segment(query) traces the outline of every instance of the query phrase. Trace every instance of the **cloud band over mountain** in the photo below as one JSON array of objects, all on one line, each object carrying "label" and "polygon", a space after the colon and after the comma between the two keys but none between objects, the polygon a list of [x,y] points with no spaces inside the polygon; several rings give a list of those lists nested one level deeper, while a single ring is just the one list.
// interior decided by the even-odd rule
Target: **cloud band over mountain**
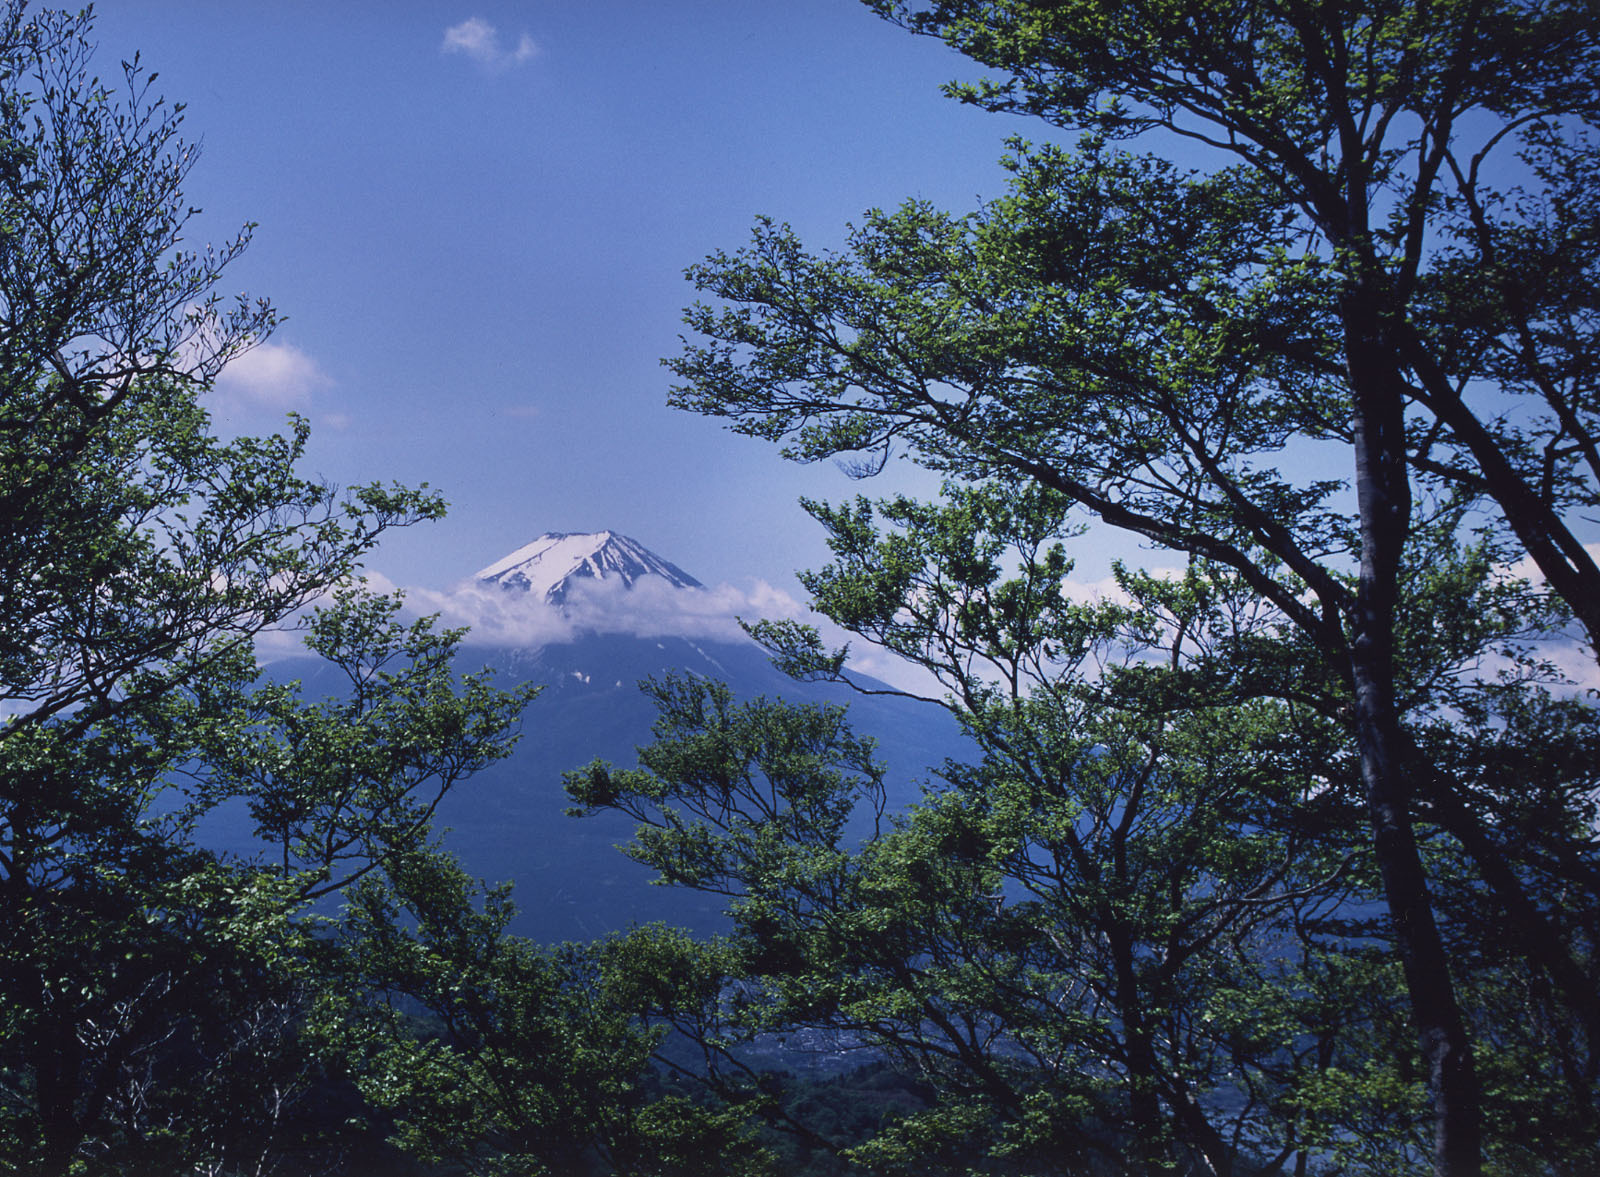
[{"label": "cloud band over mountain", "polygon": [[622,633],[640,637],[676,636],[735,642],[744,638],[737,619],[785,618],[804,619],[808,609],[791,595],[760,580],[748,582],[746,587],[724,584],[707,587],[679,587],[659,578],[645,577],[630,587],[617,578],[593,579],[572,583],[561,604],[476,581],[466,581],[444,591],[408,587],[408,603],[418,612],[439,614],[444,625],[472,627],[465,643],[472,646],[529,646],[570,641],[584,633]]}]

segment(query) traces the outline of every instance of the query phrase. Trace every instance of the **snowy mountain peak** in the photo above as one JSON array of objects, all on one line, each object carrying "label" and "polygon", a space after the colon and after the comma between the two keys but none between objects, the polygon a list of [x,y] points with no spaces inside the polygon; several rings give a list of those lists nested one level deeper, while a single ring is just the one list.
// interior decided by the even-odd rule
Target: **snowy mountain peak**
[{"label": "snowy mountain peak", "polygon": [[503,588],[531,593],[551,604],[563,604],[573,584],[586,580],[618,579],[629,589],[642,577],[657,575],[676,587],[701,587],[697,580],[629,538],[608,530],[595,533],[547,533],[476,573],[477,582],[497,584]]}]

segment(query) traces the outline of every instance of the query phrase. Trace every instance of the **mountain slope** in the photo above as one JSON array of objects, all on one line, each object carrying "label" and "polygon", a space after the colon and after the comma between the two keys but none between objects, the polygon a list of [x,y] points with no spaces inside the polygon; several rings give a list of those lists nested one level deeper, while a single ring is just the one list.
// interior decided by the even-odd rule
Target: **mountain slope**
[{"label": "mountain slope", "polygon": [[630,538],[608,531],[593,533],[546,533],[476,573],[475,580],[526,593],[545,603],[559,605],[566,601],[575,584],[615,577],[630,589],[643,576],[657,576],[678,588],[699,588],[701,583]]},{"label": "mountain slope", "polygon": [[655,638],[594,634],[536,652],[469,649],[463,662],[475,666],[479,659],[500,670],[505,682],[537,681],[548,685],[525,714],[523,737],[512,757],[469,780],[440,807],[439,822],[451,828],[447,841],[474,874],[492,881],[515,880],[519,916],[515,930],[541,940],[586,939],[639,922],[663,920],[705,932],[721,928],[721,899],[650,884],[651,873],[616,849],[632,838],[633,820],[618,814],[567,818],[561,773],[600,758],[633,768],[638,746],[648,743],[655,710],[636,684],[642,679],[676,670],[727,682],[739,698],[781,697],[794,702],[847,704],[855,730],[879,740],[878,756],[888,767],[889,810],[903,811],[946,757],[962,757],[967,745],[954,719],[940,707],[901,698],[859,695],[837,684],[799,684],[776,671],[755,643],[717,643],[666,636]]},{"label": "mountain slope", "polygon": [[[566,639],[537,645],[468,645],[457,659],[463,672],[492,667],[502,687],[536,681],[546,688],[524,715],[522,738],[512,756],[460,785],[435,814],[446,843],[472,875],[494,883],[512,880],[519,912],[514,931],[546,942],[591,938],[657,919],[709,933],[723,927],[722,899],[651,884],[651,873],[617,849],[633,837],[633,821],[619,814],[569,818],[561,774],[598,758],[633,768],[636,748],[650,741],[654,709],[637,684],[673,671],[725,681],[739,698],[780,697],[796,702],[848,704],[856,731],[879,739],[892,810],[904,809],[946,757],[962,757],[967,744],[952,716],[936,706],[891,696],[860,696],[838,684],[799,684],[776,671],[756,643],[612,631],[592,609]],[[625,536],[601,533],[544,535],[484,569],[476,579],[504,588],[506,605],[568,614],[568,604],[588,586],[609,580],[620,625],[638,622],[629,611],[629,595],[644,582],[671,592],[699,593],[699,581]],[[310,698],[333,693],[340,678],[324,663],[301,657],[274,665],[274,679],[301,679]],[[235,854],[261,853],[239,813],[228,827],[216,826],[212,841]]]}]

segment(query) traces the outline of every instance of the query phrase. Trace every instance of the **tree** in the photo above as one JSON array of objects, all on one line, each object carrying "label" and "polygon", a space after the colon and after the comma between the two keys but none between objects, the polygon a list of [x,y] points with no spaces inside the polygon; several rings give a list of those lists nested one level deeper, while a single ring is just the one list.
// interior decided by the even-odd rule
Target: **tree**
[{"label": "tree", "polygon": [[[586,808],[617,808],[643,823],[630,852],[669,882],[731,897],[734,932],[726,943],[645,954],[637,967],[646,1007],[705,1050],[699,1067],[720,1096],[836,1152],[848,1143],[792,1112],[738,1052],[753,1035],[824,1035],[840,1049],[873,1049],[934,1086],[939,1099],[846,1153],[885,1172],[1392,1172],[1426,1163],[1425,1105],[1378,881],[1361,838],[1357,753],[1276,619],[1239,580],[1198,564],[1180,581],[1123,572],[1129,605],[1076,605],[1063,595],[1062,502],[1057,496],[954,487],[941,506],[906,501],[821,509],[838,562],[808,578],[817,606],[942,677],[982,756],[947,768],[938,790],[886,827],[871,750],[832,712],[732,699],[726,688],[693,679],[651,684],[661,717],[635,771],[597,764],[569,776],[568,791]],[[1565,1004],[1517,954],[1518,933],[1440,830],[1421,827],[1470,1024],[1483,1047],[1490,1155],[1507,1171],[1581,1171],[1595,1162],[1593,1059]],[[1539,795],[1505,805],[1502,820],[1557,854],[1584,848],[1583,831],[1559,832],[1553,814],[1589,821],[1593,803],[1551,800],[1550,789],[1589,793],[1591,707],[1508,684],[1464,706],[1496,706],[1500,719],[1433,727],[1437,759],[1484,788],[1490,776],[1543,781]],[[1441,566],[1426,600],[1401,614],[1431,618],[1438,608],[1514,630],[1522,591],[1478,568]],[[1407,633],[1408,696],[1459,675],[1482,638]],[[1295,677],[1296,694],[1241,694],[1232,678],[1238,649],[1258,642]],[[812,633],[769,625],[757,631],[801,673],[837,673]],[[1547,910],[1592,960],[1591,906],[1554,900]],[[1535,881],[1557,877],[1531,856],[1519,864]]]},{"label": "tree", "polygon": [[[631,852],[675,883],[733,896],[734,937],[707,955],[736,995],[731,1005],[675,993],[660,1004],[683,1035],[718,1047],[706,1064],[726,1097],[760,1101],[725,1044],[747,1034],[819,1030],[885,1053],[938,1088],[939,1102],[850,1154],[887,1171],[964,1172],[974,1163],[1064,1172],[1232,1171],[1339,1153],[1354,1170],[1358,1138],[1388,1165],[1410,1148],[1413,1108],[1393,1060],[1369,1047],[1398,1029],[1390,963],[1370,951],[1385,930],[1348,913],[1374,896],[1347,815],[1354,763],[1332,723],[1283,702],[1181,701],[1168,673],[1253,625],[1251,594],[1198,571],[1182,584],[1128,578],[1143,609],[1075,605],[1061,596],[1060,499],[955,489],[942,508],[902,501],[886,512],[903,530],[881,535],[866,505],[829,516],[842,565],[812,579],[819,606],[888,620],[899,637],[879,639],[946,676],[983,758],[945,768],[946,785],[858,847],[845,822],[854,807],[874,811],[877,767],[841,717],[764,701],[735,705],[724,688],[692,680],[651,686],[662,715],[636,772],[595,765],[569,778],[569,791],[584,805],[618,808],[644,822]],[[1080,668],[1110,659],[1093,681]]]},{"label": "tree", "polygon": [[[1500,909],[1515,916],[1524,957],[1595,1036],[1595,981],[1587,951],[1536,898],[1483,798],[1419,747],[1424,713],[1444,708],[1439,695],[1407,697],[1406,636],[1426,628],[1407,580],[1443,551],[1451,568],[1529,557],[1593,646],[1600,638],[1600,574],[1575,530],[1600,493],[1595,444],[1595,122],[1600,31],[1591,4],[1227,3],[1192,5],[872,0],[874,11],[999,70],[1000,79],[950,88],[962,100],[1084,132],[1077,150],[1013,143],[1011,195],[963,218],[918,204],[868,216],[841,257],[810,256],[790,231],[763,221],[750,248],[691,269],[694,282],[729,305],[692,310],[689,325],[707,341],[677,358],[675,403],[777,441],[796,459],[900,453],[967,483],[1052,490],[1092,517],[1236,576],[1281,622],[1277,647],[1302,651],[1289,676],[1246,648],[1230,659],[1230,689],[1295,698],[1295,674],[1326,684],[1319,705],[1357,741],[1371,839],[1432,1095],[1436,1172],[1480,1171],[1483,1091],[1417,825],[1420,814],[1449,831]],[[1200,144],[1217,163],[1194,174],[1111,144],[1137,138]],[[1575,837],[1568,851],[1592,862],[1593,843]]]},{"label": "tree", "polygon": [[[345,992],[366,995],[346,1005],[323,1031],[341,1040],[363,1094],[396,1117],[395,1141],[418,1160],[473,1174],[567,1174],[587,1171],[679,1177],[770,1174],[770,1158],[751,1139],[741,1111],[694,1102],[658,1088],[648,1062],[664,1031],[640,1024],[648,1003],[615,981],[619,961],[628,968],[647,967],[665,955],[651,950],[659,929],[644,929],[599,945],[541,946],[505,932],[514,911],[507,885],[483,892],[445,855],[416,852],[396,858],[382,879],[370,877],[352,889],[342,976]],[[428,1021],[420,1033],[413,1027],[419,1010]]]},{"label": "tree", "polygon": [[[308,428],[296,419],[288,436],[218,440],[202,403],[226,360],[267,338],[276,318],[266,302],[224,305],[214,291],[222,268],[246,246],[248,232],[213,253],[180,246],[192,211],[181,191],[197,153],[180,138],[181,110],[155,98],[136,58],[113,86],[90,73],[90,14],[32,13],[15,0],[0,15],[0,693],[0,1148],[6,1167],[32,1173],[256,1170],[290,1142],[286,1110],[322,1067],[300,1029],[323,994],[329,947],[306,903],[429,843],[428,816],[440,793],[509,749],[527,691],[505,694],[451,669],[459,634],[396,621],[397,602],[370,600],[351,587],[363,557],[387,529],[440,516],[444,504],[431,491],[374,485],[343,492],[295,473]],[[309,625],[312,647],[349,673],[350,698],[313,706],[291,686],[260,684],[251,639],[327,597]],[[202,844],[200,820],[223,804],[244,805],[282,848],[275,863],[224,861]]]}]

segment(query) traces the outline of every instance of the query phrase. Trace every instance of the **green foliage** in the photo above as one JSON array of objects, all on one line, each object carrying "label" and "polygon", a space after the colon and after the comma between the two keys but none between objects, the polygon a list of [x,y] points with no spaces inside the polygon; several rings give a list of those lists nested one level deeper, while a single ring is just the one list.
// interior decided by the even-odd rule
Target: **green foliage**
[{"label": "green foliage", "polygon": [[[346,592],[316,622],[330,658],[395,660],[388,687],[355,704],[331,702],[304,708],[323,749],[382,734],[385,782],[346,780],[318,856],[292,870],[218,859],[196,840],[196,824],[212,807],[252,795],[227,783],[234,757],[268,731],[266,719],[291,717],[283,687],[256,687],[254,660],[238,645],[184,685],[121,707],[87,728],[70,720],[8,727],[4,741],[6,908],[0,947],[7,996],[3,1017],[5,1148],[9,1162],[27,1171],[66,1172],[87,1157],[109,1173],[207,1162],[226,1172],[300,1143],[280,1121],[315,1087],[325,1065],[298,1030],[312,1009],[328,1001],[332,950],[303,911],[308,901],[374,869],[428,836],[423,813],[462,772],[507,752],[505,731],[526,699],[522,694],[484,696],[481,682],[451,692],[453,637],[440,646],[423,622],[350,649],[361,615],[393,609]],[[397,689],[409,706],[392,707]]]},{"label": "green foliage", "polygon": [[[762,701],[739,706],[725,688],[695,679],[646,684],[661,714],[636,771],[596,764],[568,776],[569,793],[587,808],[614,807],[643,822],[630,852],[672,882],[732,896],[736,934],[724,944],[645,955],[641,976],[663,979],[651,1008],[704,1050],[702,1068],[717,1092],[808,1138],[827,1135],[822,1113],[775,1101],[739,1065],[739,1044],[760,1035],[823,1032],[877,1050],[935,1085],[936,1103],[831,1149],[882,1171],[1154,1171],[1198,1162],[1228,1168],[1319,1165],[1375,1174],[1424,1163],[1426,1075],[1407,1028],[1402,983],[1361,823],[1359,763],[1346,726],[1350,698],[1240,580],[1197,560],[1180,580],[1120,572],[1128,605],[1079,605],[1064,597],[1059,500],[954,486],[941,506],[898,501],[874,507],[812,508],[828,528],[837,561],[807,580],[821,606],[938,675],[983,755],[975,765],[946,765],[944,785],[892,824],[847,821],[853,806],[877,814],[876,779],[840,718]],[[1403,618],[1438,618],[1441,601],[1471,602],[1471,616],[1408,639],[1415,722],[1434,760],[1463,788],[1478,775],[1456,756],[1559,758],[1538,774],[1569,831],[1516,854],[1523,884],[1583,885],[1590,708],[1511,680],[1479,684],[1461,673],[1484,644],[1522,631],[1539,609],[1478,556],[1448,554],[1418,572]],[[1495,934],[1471,859],[1430,829],[1428,851],[1496,1104],[1490,1143],[1508,1165],[1527,1153],[1513,1108],[1539,1103],[1546,1126],[1543,1156],[1587,1156],[1586,1050],[1573,1048],[1571,1004],[1529,982],[1513,926]],[[813,631],[782,625],[754,627],[798,673],[842,675],[843,654],[824,651]],[[1558,920],[1560,941],[1592,960],[1586,916],[1554,902],[1535,913]],[[778,754],[799,730],[818,736],[803,760]]]},{"label": "green foliage", "polygon": [[[429,491],[374,485],[343,492],[296,474],[308,427],[293,419],[287,436],[219,441],[200,402],[227,359],[266,339],[276,319],[267,303],[224,304],[214,292],[223,268],[245,247],[248,231],[214,252],[182,246],[191,211],[181,187],[197,153],[180,138],[181,110],[156,99],[136,58],[115,88],[91,73],[91,15],[29,11],[14,1],[0,13],[0,720],[0,1168],[33,1174],[257,1173],[291,1155],[305,1172],[336,1169],[344,1132],[305,1105],[328,1088],[330,1059],[304,1031],[312,1012],[327,1006],[334,951],[307,903],[428,844],[431,808],[460,778],[507,753],[527,691],[505,694],[450,669],[460,635],[396,620],[397,602],[371,599],[353,587],[361,559],[387,529],[440,516],[443,502]],[[294,687],[260,685],[251,640],[321,598],[308,630],[312,649],[348,672],[349,696],[308,704]],[[245,805],[282,851],[271,865],[220,859],[200,842],[203,819],[224,805]]]},{"label": "green foliage", "polygon": [[[1370,985],[1362,1012],[1335,999],[1321,961],[1374,929],[1335,916],[1362,895],[1350,843],[1306,840],[1300,828],[1313,795],[1350,787],[1315,752],[1328,738],[1314,722],[1262,704],[1159,713],[1109,702],[1110,691],[1066,681],[1020,698],[984,686],[964,714],[986,756],[979,766],[946,766],[947,787],[857,847],[835,815],[872,798],[870,777],[830,773],[823,753],[791,793],[829,796],[829,804],[774,817],[760,739],[728,739],[726,690],[696,680],[652,688],[663,716],[636,772],[596,765],[568,777],[575,798],[628,811],[645,823],[630,851],[670,880],[732,895],[736,934],[699,965],[645,966],[646,973],[704,978],[660,1001],[677,1030],[705,1047],[708,1067],[726,1098],[742,1098],[735,1044],[754,1034],[821,1030],[878,1050],[936,1085],[940,1100],[905,1123],[892,1120],[848,1155],[885,1170],[982,1164],[984,1171],[1078,1171],[1085,1166],[1115,1167],[1130,1131],[1147,1163],[1198,1152],[1226,1165],[1236,1147],[1283,1155],[1330,1140],[1299,1118],[1307,1094],[1353,1054],[1370,1016],[1392,1028],[1390,990]],[[766,733],[808,717],[765,702],[738,717]],[[1189,1118],[1170,1130],[1137,1093],[1141,1086]],[[693,753],[711,745],[720,752],[713,771]],[[843,727],[830,736],[842,752],[856,741]]]},{"label": "green foliage", "polygon": [[[769,1172],[767,1154],[749,1139],[739,1114],[652,1089],[647,1065],[661,1032],[640,1027],[637,1019],[659,1001],[681,1002],[696,983],[668,965],[674,935],[652,928],[597,946],[540,947],[504,932],[513,911],[506,886],[480,894],[458,867],[438,854],[414,853],[392,858],[382,881],[370,877],[354,888],[341,932],[347,947],[343,988],[364,997],[336,1010],[324,1029],[354,1066],[355,1079],[368,1100],[395,1115],[395,1143],[420,1160],[475,1174],[566,1174],[592,1172],[645,1175],[756,1174]],[[433,1020],[433,1034],[412,1033],[410,1010],[420,1010]]]},{"label": "green foliage", "polygon": [[666,880],[726,894],[742,894],[747,862],[769,856],[779,872],[798,847],[823,869],[841,839],[859,795],[869,797],[873,821],[882,818],[884,767],[871,759],[873,742],[854,737],[846,728],[843,708],[791,707],[764,699],[736,705],[725,686],[699,680],[670,677],[642,685],[658,706],[654,745],[641,750],[641,770],[618,771],[601,762],[567,775],[567,792],[580,806],[574,813],[615,807],[642,819],[667,795],[661,780],[694,782],[695,790],[662,826],[641,832],[641,843],[632,853],[662,871]]},{"label": "green foliage", "polygon": [[[437,1173],[1098,1172],[1479,1172],[1580,1172],[1597,1164],[1600,1007],[1594,712],[1540,655],[1566,622],[1600,639],[1600,573],[1576,531],[1600,503],[1595,345],[1597,32],[1592,4],[1075,3],[871,0],[872,9],[1000,71],[953,94],[1084,133],[1075,146],[1010,144],[1008,195],[963,217],[916,202],[868,214],[839,255],[812,255],[788,228],[761,221],[750,247],[689,272],[721,305],[694,308],[674,402],[775,442],[802,462],[841,456],[868,472],[899,451],[949,479],[940,502],[808,503],[835,556],[805,582],[823,614],[930,672],[979,749],[904,815],[886,815],[882,767],[839,710],[745,701],[698,679],[647,684],[661,717],[636,770],[595,763],[567,778],[577,810],[620,809],[641,822],[631,853],[669,881],[729,897],[733,933],[706,943],[654,926],[592,946],[538,947],[508,935],[509,890],[477,885],[435,845],[430,816],[449,789],[507,752],[531,694],[452,670],[460,637],[353,587],[363,556],[386,530],[442,514],[427,488],[333,488],[296,473],[308,435],[218,440],[200,403],[224,363],[272,331],[272,307],[213,293],[249,231],[211,252],[184,249],[191,149],[135,58],[115,90],[90,72],[90,15],[0,13],[0,1120],[0,1167],[37,1174],[336,1171],[352,1142],[378,1133]],[[1064,591],[1085,519],[1115,526],[1184,558],[1178,578],[1118,567],[1118,601],[1085,605]],[[900,1088],[788,1081],[751,1063],[763,1045],[792,1034],[868,1050]],[[320,602],[304,623],[311,649],[343,673],[336,700],[259,680],[251,639]],[[802,625],[762,623],[751,629],[794,674],[849,681],[848,657]],[[249,813],[271,859],[222,861],[202,844],[204,820],[227,806]],[[1196,173],[1116,144],[1154,132],[1216,152]],[[1503,571],[1526,555],[1542,586]],[[309,906],[343,892],[337,919]]]},{"label": "green foliage", "polygon": [[[1600,643],[1600,569],[1579,539],[1600,498],[1594,357],[1594,217],[1600,30],[1592,4],[1041,3],[1036,0],[868,0],[887,19],[940,39],[996,74],[948,88],[960,100],[1078,132],[1076,145],[1011,143],[1009,193],[965,216],[914,202],[868,213],[837,254],[812,254],[789,228],[762,219],[747,249],[713,255],[688,275],[715,302],[692,307],[673,402],[779,444],[792,460],[839,458],[868,473],[898,454],[948,476],[941,503],[807,504],[829,533],[836,561],[806,582],[825,615],[935,673],[986,757],[882,843],[924,836],[902,856],[924,894],[958,830],[977,851],[956,882],[981,894],[1014,874],[1000,910],[1048,900],[1048,880],[1072,878],[1060,925],[1019,934],[1059,953],[1065,930],[1141,945],[1105,996],[1059,1002],[1055,1025],[1078,1026],[1081,1008],[1114,1011],[1127,1060],[1079,1068],[1128,1103],[1104,1113],[1141,1143],[1134,1162],[1293,1165],[1300,1153],[1382,1171],[1431,1155],[1438,1173],[1594,1165],[1600,979],[1591,929],[1595,855],[1582,703],[1552,698],[1561,676],[1539,654],[1567,625]],[[1064,597],[1065,550],[1089,519],[1179,555],[1188,573],[1173,583],[1120,568],[1127,607],[1086,608]],[[849,680],[845,656],[800,626],[754,627],[791,672]],[[1004,921],[958,905],[941,926],[954,960],[996,974]],[[1189,979],[1151,967],[1215,896],[1220,924]],[[1490,766],[1502,753],[1525,768],[1551,841],[1527,829]],[[927,1008],[933,971],[919,957],[878,1003],[884,1018]],[[1207,1135],[1230,1102],[1200,1093],[1220,1074],[1244,1085],[1247,1126],[1225,1148]],[[1199,1060],[1237,1048],[1184,1025],[1219,1002],[1250,1044],[1224,1067]],[[1551,1112],[1531,1147],[1510,1127],[1525,1104],[1506,1076],[1521,1066]],[[1377,979],[1398,967],[1415,1044],[1403,1045]],[[1308,1018],[1358,976],[1328,961],[1365,961],[1353,1017]],[[1009,1039],[960,1057],[976,1073],[1017,1058]],[[1020,1008],[989,999],[995,1033],[1025,1034]],[[1078,820],[1111,837],[1102,855],[1080,855]],[[1540,756],[1522,723],[1538,714],[1559,751]],[[1203,167],[1186,172],[1161,157],[1186,139]],[[1419,1089],[1432,1109],[1431,1143],[1415,1131]],[[1543,583],[1521,583],[1503,571],[1525,557]],[[1109,778],[1088,789],[1103,753]]]},{"label": "green foliage", "polygon": [[349,587],[335,591],[332,605],[315,609],[307,627],[307,647],[344,672],[345,688],[338,697],[309,704],[296,684],[267,686],[252,697],[247,725],[233,728],[207,749],[204,799],[245,798],[259,838],[278,849],[278,870],[299,874],[301,895],[308,901],[342,889],[393,857],[426,847],[432,839],[431,819],[440,799],[460,780],[507,755],[516,741],[516,718],[539,691],[531,685],[508,692],[494,688],[487,673],[456,677],[451,666],[463,631],[436,632],[432,619],[401,622],[399,597],[371,597]]}]

